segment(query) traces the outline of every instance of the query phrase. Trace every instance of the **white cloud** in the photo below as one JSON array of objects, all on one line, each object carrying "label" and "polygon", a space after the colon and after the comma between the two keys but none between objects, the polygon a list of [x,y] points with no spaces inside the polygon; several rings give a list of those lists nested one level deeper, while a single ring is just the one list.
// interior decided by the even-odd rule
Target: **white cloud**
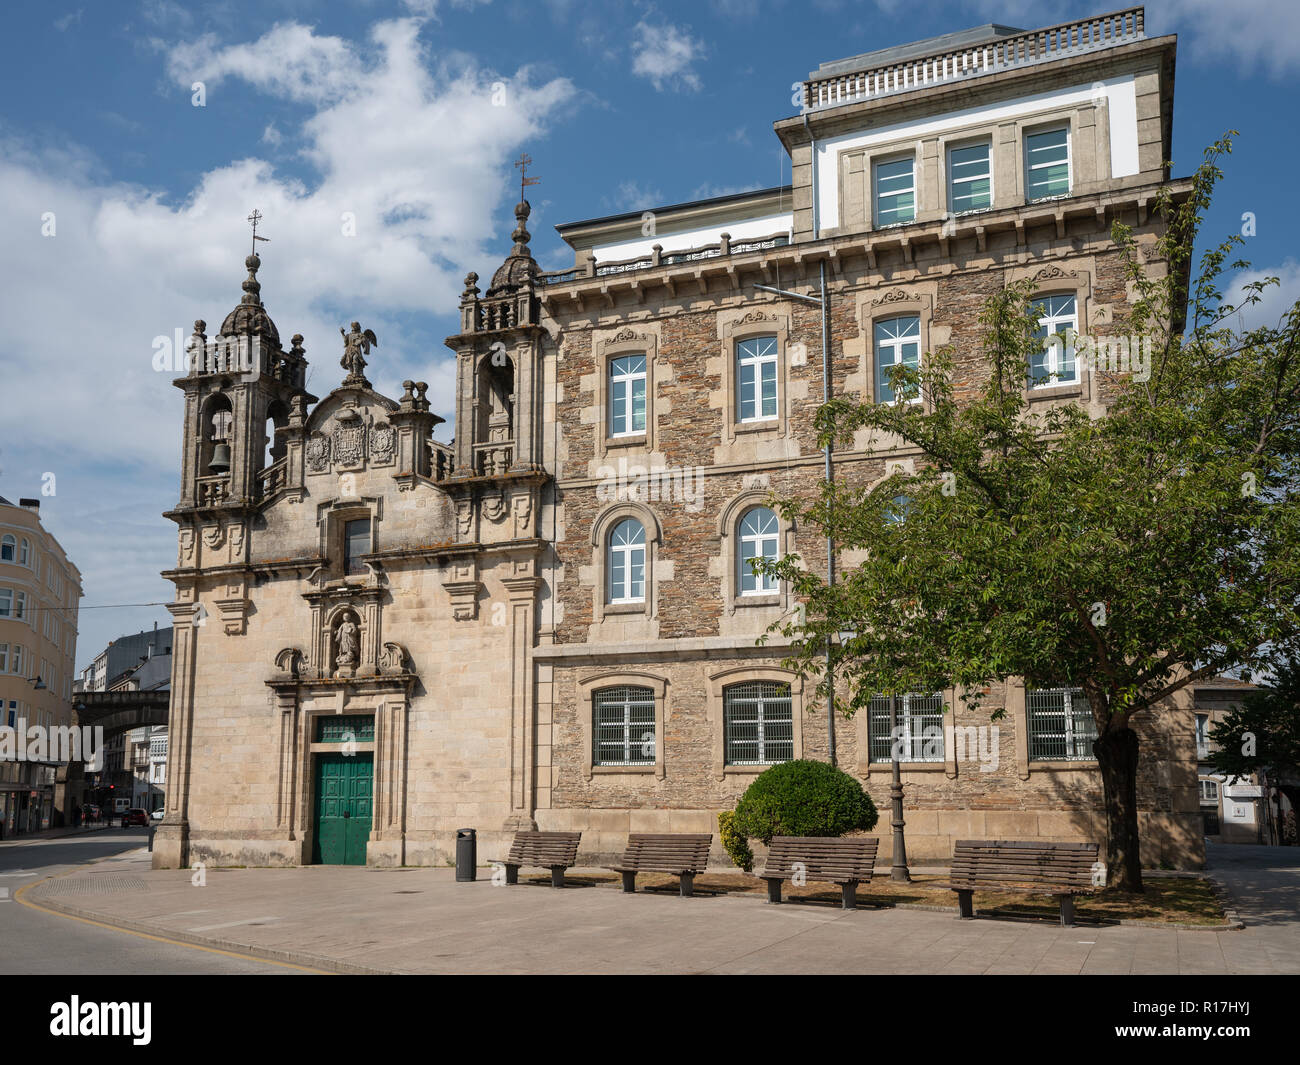
[{"label": "white cloud", "polygon": [[704,57],[705,48],[702,42],[690,36],[688,30],[665,23],[653,25],[643,19],[634,29],[635,39],[631,46],[633,58],[633,73],[648,78],[657,90],[686,87],[698,91],[702,82],[691,66]]},{"label": "white cloud", "polygon": [[273,122],[266,126],[263,132],[261,139],[262,142],[274,147],[278,147],[283,142],[283,137]]},{"label": "white cloud", "polygon": [[604,198],[604,203],[611,209],[618,212],[627,212],[652,208],[664,204],[665,199],[660,189],[643,186],[633,179],[619,183],[615,196]]},{"label": "white cloud", "polygon": [[[0,231],[6,235],[6,254],[0,258],[0,317],[7,325],[0,358],[4,413],[9,416],[0,493],[11,499],[38,494],[42,472],[57,473],[58,496],[43,501],[43,519],[87,577],[87,603],[166,599],[170,589],[156,575],[175,561],[175,530],[158,516],[177,501],[182,406],[170,374],[153,371],[154,337],[190,334],[193,319],[205,318],[211,336],[238,301],[250,239],[245,217],[255,206],[263,213],[262,296],[284,339],[301,331],[311,365],[308,389],[322,396],[339,383],[337,326],[356,317],[377,332],[382,345],[370,371],[379,390],[399,396],[403,377],[427,380],[435,411],[447,417],[454,406],[452,355],[442,347],[443,323],[427,328],[429,313],[454,314],[466,271],[490,272],[505,254],[513,225],[510,160],[576,99],[567,80],[537,81],[526,68],[504,77],[462,56],[432,60],[417,39],[421,23],[408,19],[378,24],[368,41],[353,43],[287,24],[250,43],[177,47],[167,59],[173,78],[187,93],[195,63],[209,79],[208,109],[224,106],[213,86],[235,77],[308,111],[302,126],[284,130],[315,168],[311,184],[256,153],[211,169],[179,197],[106,177],[102,163],[82,150],[0,138]],[[92,611],[84,615],[78,660],[140,619]],[[492,106],[491,85],[508,81],[508,107]],[[356,236],[342,235],[342,213],[356,216]],[[46,213],[54,214],[55,236],[41,236]],[[21,433],[13,428],[12,412],[23,412]]]},{"label": "white cloud", "polygon": [[1240,322],[1248,327],[1277,326],[1300,298],[1300,261],[1289,257],[1281,265],[1262,270],[1243,271],[1234,275],[1222,286],[1227,302],[1241,302],[1246,296],[1242,286],[1270,278],[1278,278],[1278,284],[1267,286],[1260,295],[1260,302],[1242,309],[1238,317]]},{"label": "white cloud", "polygon": [[84,8],[79,8],[75,12],[71,12],[60,17],[53,22],[54,28],[60,32],[64,32],[73,24],[80,24],[84,12]]}]

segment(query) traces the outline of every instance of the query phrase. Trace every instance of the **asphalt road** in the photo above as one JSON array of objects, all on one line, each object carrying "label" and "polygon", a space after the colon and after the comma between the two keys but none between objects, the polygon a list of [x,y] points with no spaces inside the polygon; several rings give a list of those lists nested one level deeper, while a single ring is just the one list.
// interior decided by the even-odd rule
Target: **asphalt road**
[{"label": "asphalt road", "polygon": [[116,857],[147,845],[147,830],[138,826],[125,830],[114,827],[82,836],[57,838],[0,846],[0,974],[104,976],[112,978],[141,975],[202,974],[295,974],[302,970],[255,959],[244,959],[185,945],[163,942],[38,910],[14,900],[15,891],[45,877],[69,871],[102,859],[105,867],[112,868]]}]

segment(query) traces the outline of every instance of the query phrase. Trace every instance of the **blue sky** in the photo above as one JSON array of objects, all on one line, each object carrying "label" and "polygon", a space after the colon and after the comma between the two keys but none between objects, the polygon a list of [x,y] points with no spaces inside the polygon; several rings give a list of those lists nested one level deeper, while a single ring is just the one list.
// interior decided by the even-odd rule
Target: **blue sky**
[{"label": "blue sky", "polygon": [[[372,376],[380,390],[398,395],[403,377],[428,379],[436,411],[451,416],[451,360],[441,340],[456,328],[455,307],[467,270],[488,276],[508,249],[520,151],[528,151],[542,183],[530,191],[534,253],[547,269],[573,261],[552,228],[556,223],[783,183],[789,166],[770,125],[793,112],[790,86],[824,61],[993,21],[1030,29],[1111,9],[1108,3],[703,0],[688,4],[551,0],[181,3],[147,0],[135,3],[9,3],[5,14],[11,48],[0,71],[0,311],[7,337],[0,349],[0,495],[38,495],[44,473],[55,473],[55,493],[42,499],[43,519],[83,571],[86,607],[169,600],[172,586],[157,575],[175,561],[175,526],[159,515],[177,500],[182,395],[153,366],[153,341],[204,317],[212,333],[239,296],[251,208],[263,211],[262,295],[284,338],[302,331],[319,396],[337,384],[337,327],[356,317],[381,337]],[[1246,254],[1261,272],[1280,275],[1291,300],[1300,292],[1289,190],[1297,168],[1294,109],[1300,88],[1300,8],[1293,0],[1172,0],[1146,5],[1147,34],[1179,33],[1174,140],[1175,173],[1190,174],[1207,144],[1232,127],[1241,134],[1207,230],[1215,236],[1240,229],[1245,211],[1256,215]],[[157,608],[83,610],[76,660],[82,665],[112,637],[169,619]],[[205,84],[204,107],[193,106],[193,82]],[[343,235],[343,215],[355,218],[355,236]],[[40,232],[52,212],[55,235]]]}]

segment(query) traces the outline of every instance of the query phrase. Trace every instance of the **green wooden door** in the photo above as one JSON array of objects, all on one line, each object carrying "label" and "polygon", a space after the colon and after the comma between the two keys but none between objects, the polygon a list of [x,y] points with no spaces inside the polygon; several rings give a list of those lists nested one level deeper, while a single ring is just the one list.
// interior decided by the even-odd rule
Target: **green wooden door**
[{"label": "green wooden door", "polygon": [[316,800],[316,827],[313,849],[313,861],[322,864],[364,865],[366,861],[366,846],[372,823],[373,756],[369,753],[349,755],[330,753],[316,756],[315,790]]}]

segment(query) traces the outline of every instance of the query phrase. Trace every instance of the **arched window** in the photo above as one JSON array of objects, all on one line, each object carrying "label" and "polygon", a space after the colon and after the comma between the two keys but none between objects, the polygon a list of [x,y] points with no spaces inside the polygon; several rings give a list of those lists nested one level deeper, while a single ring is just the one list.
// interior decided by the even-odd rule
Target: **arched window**
[{"label": "arched window", "polygon": [[646,536],[644,527],[634,519],[628,518],[619,522],[610,533],[608,552],[608,601],[612,603],[645,601]]},{"label": "arched window", "polygon": [[744,340],[736,344],[737,372],[737,413],[739,422],[751,422],[777,418],[777,377],[778,341],[774,335]]},{"label": "arched window", "polygon": [[[893,403],[898,398],[890,378],[894,367],[901,364],[914,371],[919,367],[920,340],[920,318],[916,315],[908,315],[875,322],[874,330],[876,373],[876,402]],[[906,398],[908,402],[920,402],[920,395],[912,388]]]},{"label": "arched window", "polygon": [[11,534],[5,534],[0,540],[0,561],[7,562],[15,562],[17,543],[15,536]]},{"label": "arched window", "polygon": [[270,404],[267,410],[266,430],[266,449],[263,466],[270,466],[286,455],[287,447],[283,434],[276,431],[288,426],[288,409],[284,403],[277,400]]},{"label": "arched window", "polygon": [[794,757],[793,734],[793,711],[790,684],[772,681],[750,681],[723,688],[725,761],[726,765],[760,765],[787,761]]},{"label": "arched window", "polygon": [[653,765],[656,760],[655,692],[649,687],[625,685],[596,690],[593,695],[593,765]]},{"label": "arched window", "polygon": [[643,434],[646,430],[646,357],[643,353],[613,358],[610,363],[609,404],[609,423],[608,432],[611,437]]},{"label": "arched window", "polygon": [[777,581],[769,575],[755,573],[750,561],[757,559],[769,559],[776,560],[779,556],[779,523],[774,512],[767,507],[757,506],[745,511],[739,522],[738,583],[740,595],[770,594],[778,590]]},{"label": "arched window", "polygon": [[[219,392],[208,401],[201,424],[201,451],[198,475],[202,477],[227,473],[230,467],[230,447],[233,416],[231,403],[228,397]],[[216,449],[224,444],[220,454]]]},{"label": "arched window", "polygon": [[1032,302],[1031,313],[1038,317],[1038,327],[1034,335],[1043,347],[1029,355],[1029,374],[1031,387],[1038,388],[1077,384],[1079,380],[1075,346],[1075,339],[1078,329],[1077,298],[1074,294],[1047,295]]},{"label": "arched window", "polygon": [[30,565],[31,561],[30,550],[30,543],[25,537],[21,542],[19,558],[19,563],[25,566]]}]

